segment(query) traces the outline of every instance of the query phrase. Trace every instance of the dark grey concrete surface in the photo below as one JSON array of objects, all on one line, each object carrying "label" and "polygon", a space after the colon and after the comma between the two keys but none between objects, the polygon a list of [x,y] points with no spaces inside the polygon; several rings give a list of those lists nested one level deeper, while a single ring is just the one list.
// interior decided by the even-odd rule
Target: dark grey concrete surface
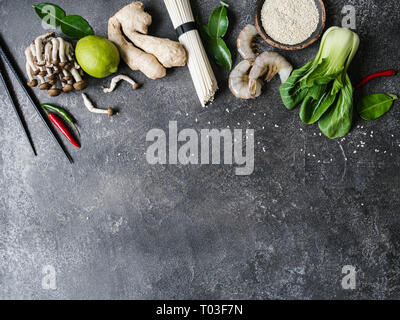
[{"label": "dark grey concrete surface", "polygon": [[[199,107],[187,68],[171,69],[165,79],[150,81],[138,72],[132,72],[122,63],[120,71],[129,74],[144,85],[133,93],[125,83],[113,95],[103,95],[99,88],[110,80],[90,79],[90,87],[87,91],[101,107],[112,106],[118,108],[119,114],[111,119],[87,113],[77,92],[49,99],[45,94],[35,91],[40,101],[56,103],[67,108],[78,119],[82,135],[82,150],[78,151],[66,143],[76,163],[71,166],[56,148],[18,88],[17,94],[40,156],[33,159],[6,96],[4,88],[0,89],[1,110],[0,117],[0,299],[309,299],[313,298],[332,299],[400,298],[400,197],[400,107],[398,102],[384,118],[369,123],[355,118],[353,131],[343,140],[331,141],[320,135],[317,127],[301,125],[297,111],[289,112],[281,105],[278,79],[264,87],[263,95],[255,101],[239,101],[232,96],[227,87],[227,74],[215,67],[221,89],[214,103],[206,109]],[[177,120],[179,128],[255,128],[256,150],[255,173],[247,177],[236,177],[231,166],[151,166],[146,161],[146,133],[153,128],[166,129],[170,120]],[[341,24],[344,4],[354,5],[357,13],[357,31],[361,38],[361,46],[349,72],[354,83],[373,71],[391,68],[400,69],[400,5],[398,0],[326,0],[329,26]],[[44,32],[28,0],[0,0],[1,31],[20,67],[24,66],[23,50],[33,38]],[[129,0],[56,1],[70,14],[77,13],[88,19],[98,35],[106,36],[106,20]],[[253,22],[254,1],[229,1],[231,24],[227,39],[237,63],[240,59],[234,49],[236,37],[243,26]],[[175,38],[163,1],[143,1],[154,18],[151,34]],[[400,77],[377,80],[361,90],[360,95],[376,92],[400,93]],[[345,264],[357,267],[357,288],[348,292],[341,287],[342,268]],[[284,54],[298,68],[314,56],[318,49],[318,42],[305,50]],[[56,290],[42,289],[42,268],[47,265],[55,266],[56,274]],[[197,16],[204,22],[219,1],[192,1]]]}]

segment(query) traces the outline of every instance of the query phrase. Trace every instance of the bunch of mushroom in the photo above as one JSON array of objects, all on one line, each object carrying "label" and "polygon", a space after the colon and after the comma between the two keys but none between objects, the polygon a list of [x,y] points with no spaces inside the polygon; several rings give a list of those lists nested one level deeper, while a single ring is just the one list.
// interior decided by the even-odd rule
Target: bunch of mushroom
[{"label": "bunch of mushroom", "polygon": [[[28,86],[33,87],[38,86],[40,90],[46,90],[48,95],[54,97],[59,95],[63,92],[66,93],[74,90],[82,90],[86,88],[88,84],[82,78],[83,72],[79,65],[74,58],[74,52],[72,44],[59,37],[56,37],[54,32],[37,37],[25,51],[26,61],[26,69],[29,79]],[[57,87],[58,79],[63,87]]]}]

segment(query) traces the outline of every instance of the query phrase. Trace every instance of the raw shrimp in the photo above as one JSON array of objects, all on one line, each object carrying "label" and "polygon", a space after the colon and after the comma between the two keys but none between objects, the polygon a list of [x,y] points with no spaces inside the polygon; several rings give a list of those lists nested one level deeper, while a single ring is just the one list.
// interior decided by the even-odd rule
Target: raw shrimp
[{"label": "raw shrimp", "polygon": [[262,82],[259,80],[254,81],[254,94],[251,94],[249,90],[249,79],[248,72],[252,65],[248,60],[244,60],[235,67],[230,74],[229,79],[229,87],[231,91],[237,98],[244,99],[254,99],[261,95]]},{"label": "raw shrimp", "polygon": [[290,75],[293,70],[292,65],[282,56],[276,52],[266,51],[257,57],[251,70],[249,74],[249,88],[250,94],[255,94],[258,89],[258,79],[264,75],[268,72],[266,79],[268,81],[272,80],[274,76],[278,73],[280,76],[282,83],[286,82]]},{"label": "raw shrimp", "polygon": [[254,39],[258,36],[258,32],[256,28],[254,26],[249,24],[242,30],[238,37],[237,41],[237,45],[238,51],[242,57],[246,60],[250,60],[254,61],[255,60],[257,56],[252,48]]}]

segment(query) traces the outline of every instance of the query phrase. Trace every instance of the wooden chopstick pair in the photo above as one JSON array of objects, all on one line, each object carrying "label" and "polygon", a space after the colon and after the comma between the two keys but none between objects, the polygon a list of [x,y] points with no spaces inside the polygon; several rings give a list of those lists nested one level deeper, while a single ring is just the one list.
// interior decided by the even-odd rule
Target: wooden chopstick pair
[{"label": "wooden chopstick pair", "polygon": [[[19,83],[28,99],[45,126],[49,134],[53,139],[67,158],[72,165],[73,160],[58,137],[55,133],[42,113],[40,105],[31,91],[28,89],[23,77],[22,77],[17,65],[6,53],[5,49],[6,47],[0,33],[0,56],[5,63],[10,69],[12,73]],[[18,119],[20,125],[25,134],[25,136],[31,147],[32,151],[35,157],[37,154],[33,142],[26,124],[20,112],[17,107],[16,103],[12,94],[11,82],[6,80],[6,71],[0,62],[0,81],[4,84],[6,91],[15,113]]]}]

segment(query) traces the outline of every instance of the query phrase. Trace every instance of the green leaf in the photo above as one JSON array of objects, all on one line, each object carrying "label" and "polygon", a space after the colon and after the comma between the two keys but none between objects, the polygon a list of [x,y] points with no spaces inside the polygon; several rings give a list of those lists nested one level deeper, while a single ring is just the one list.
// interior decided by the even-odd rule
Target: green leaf
[{"label": "green leaf", "polygon": [[344,83],[344,87],[340,90],[338,98],[335,105],[332,105],[329,110],[325,113],[319,121],[319,128],[328,138],[333,139],[339,138],[344,136],[350,131],[352,123],[353,111],[353,87],[349,78],[346,73]]},{"label": "green leaf", "polygon": [[39,3],[41,4],[34,5],[32,6],[36,13],[42,21],[46,22],[47,24],[51,26],[56,27],[61,25],[61,21],[64,17],[65,19],[66,14],[64,10],[58,6],[50,3]]},{"label": "green leaf", "polygon": [[209,38],[208,44],[209,50],[212,54],[217,64],[222,67],[227,71],[230,71],[232,68],[232,60],[231,53],[226,44],[222,38]]},{"label": "green leaf", "polygon": [[204,25],[201,25],[199,30],[200,34],[204,41],[209,42],[211,37],[210,37],[209,33],[208,26]]},{"label": "green leaf", "polygon": [[222,6],[215,9],[212,13],[209,19],[208,27],[209,31],[209,35],[216,38],[219,37],[223,37],[226,35],[228,28],[229,24],[229,20],[227,14],[226,4],[222,3],[221,2]]},{"label": "green leaf", "polygon": [[302,87],[301,82],[306,73],[308,72],[312,62],[310,62],[301,68],[294,71],[287,81],[280,86],[280,92],[282,100],[286,108],[290,110],[294,109],[306,96],[309,89],[305,87],[305,88]]},{"label": "green leaf", "polygon": [[311,89],[307,96],[303,101],[300,111],[300,117],[304,124],[312,124],[318,121],[334,102],[337,95],[332,95],[328,89],[327,91],[327,85],[320,85],[322,86],[315,87]]},{"label": "green leaf", "polygon": [[308,87],[312,87],[313,85],[326,84],[338,78],[342,73],[344,69],[344,67],[341,68],[338,72],[334,73],[330,72],[332,71],[326,71],[330,69],[329,68],[330,62],[328,58],[324,58],[317,64],[313,66],[312,71],[308,74],[307,75],[307,80],[306,82]]},{"label": "green leaf", "polygon": [[391,95],[380,93],[377,94],[373,94],[365,97],[359,102],[357,107],[360,117],[365,120],[373,120],[377,119],[385,114],[390,110],[392,106],[394,101],[399,98],[395,95],[391,94]]},{"label": "green leaf", "polygon": [[69,15],[62,19],[61,24],[61,29],[63,33],[67,36],[71,38],[78,39],[91,35],[94,35],[94,32],[92,28],[86,20],[80,16],[76,15]]}]

